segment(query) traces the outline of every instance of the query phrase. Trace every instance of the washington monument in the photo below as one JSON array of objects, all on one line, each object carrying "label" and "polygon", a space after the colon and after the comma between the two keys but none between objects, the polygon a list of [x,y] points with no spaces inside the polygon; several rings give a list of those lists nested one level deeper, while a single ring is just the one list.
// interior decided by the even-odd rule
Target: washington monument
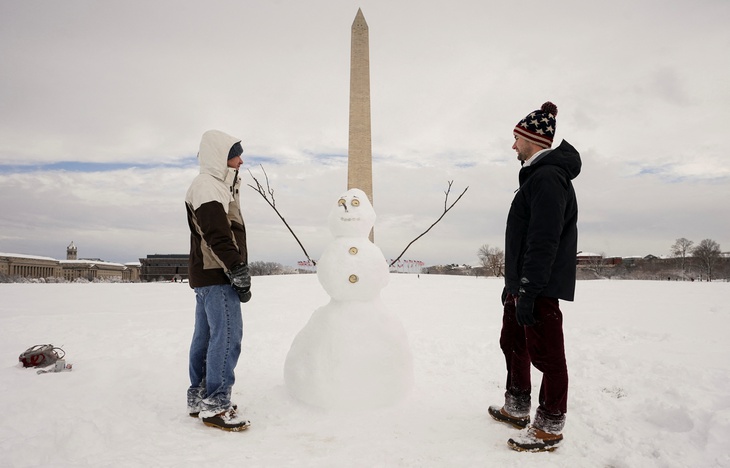
[{"label": "washington monument", "polygon": [[[368,26],[360,9],[359,8],[351,29],[350,95],[349,122],[348,169],[348,190],[352,188],[358,188],[364,191],[373,204],[372,179],[372,153],[371,130],[370,95],[369,51],[369,37]],[[371,241],[374,236],[371,231]]]}]

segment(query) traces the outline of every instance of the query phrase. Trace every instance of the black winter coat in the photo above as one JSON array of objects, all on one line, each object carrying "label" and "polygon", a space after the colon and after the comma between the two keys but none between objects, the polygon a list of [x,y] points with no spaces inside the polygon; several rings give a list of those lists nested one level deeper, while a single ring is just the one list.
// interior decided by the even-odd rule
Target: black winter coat
[{"label": "black winter coat", "polygon": [[520,170],[519,177],[520,186],[512,202],[507,220],[505,246],[505,286],[508,293],[534,298],[542,296],[572,301],[574,297],[576,276],[577,230],[578,207],[575,193],[571,180],[578,176],[582,165],[579,152],[564,140],[557,148],[538,156],[538,160]]}]

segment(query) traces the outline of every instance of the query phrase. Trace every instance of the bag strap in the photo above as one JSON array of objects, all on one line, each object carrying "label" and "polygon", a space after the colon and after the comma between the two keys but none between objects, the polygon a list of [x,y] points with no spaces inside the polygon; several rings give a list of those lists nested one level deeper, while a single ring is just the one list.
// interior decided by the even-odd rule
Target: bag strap
[{"label": "bag strap", "polygon": [[19,361],[22,362],[24,367],[37,367],[43,365],[49,365],[64,357],[65,356],[65,352],[62,348],[53,346],[52,344],[44,344],[40,345],[35,345],[29,348],[19,356]]}]

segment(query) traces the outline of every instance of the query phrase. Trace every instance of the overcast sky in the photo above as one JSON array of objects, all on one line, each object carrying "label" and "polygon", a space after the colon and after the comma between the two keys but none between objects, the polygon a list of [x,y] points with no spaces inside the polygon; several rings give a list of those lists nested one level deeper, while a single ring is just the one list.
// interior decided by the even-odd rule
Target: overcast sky
[{"label": "overcast sky", "polygon": [[[465,196],[430,233],[415,243],[403,257],[428,263],[475,263],[481,244],[503,248],[505,222],[520,167],[512,148],[514,124],[549,99],[558,106],[556,144],[565,139],[580,151],[584,170],[574,182],[579,202],[579,250],[615,256],[667,255],[676,238],[713,239],[730,252],[730,171],[727,149],[730,102],[730,3],[726,0],[508,1],[350,0],[276,1],[0,0],[0,251],[64,258],[66,246],[73,240],[81,257],[126,263],[154,253],[187,253],[189,240],[183,197],[198,168],[195,156],[203,131],[216,128],[243,139],[245,169],[262,179],[262,164],[274,188],[277,206],[315,260],[332,237],[325,222],[331,206],[347,186],[350,26],[361,7],[370,29],[371,96],[374,168],[375,241],[391,259],[441,215],[448,181],[454,180],[449,203],[468,186]],[[306,257],[282,222],[257,193],[244,185],[242,201],[251,259],[292,265]],[[243,183],[254,183],[247,171]]]}]

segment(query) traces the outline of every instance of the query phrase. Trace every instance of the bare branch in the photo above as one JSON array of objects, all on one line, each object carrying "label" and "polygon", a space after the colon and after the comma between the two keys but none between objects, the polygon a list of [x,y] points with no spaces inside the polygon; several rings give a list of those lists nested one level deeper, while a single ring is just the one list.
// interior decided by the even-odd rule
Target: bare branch
[{"label": "bare branch", "polygon": [[443,193],[445,193],[444,208],[444,214],[447,210],[447,205],[449,194],[450,193],[453,182],[454,181],[448,181],[448,187],[446,191]]},{"label": "bare branch", "polygon": [[465,194],[469,187],[467,186],[464,190],[453,203],[449,207],[448,202],[449,196],[453,182],[454,181],[448,181],[448,187],[445,192],[444,211],[436,221],[427,229],[417,237],[411,241],[395,260],[389,265],[392,266],[398,262],[402,256],[403,256],[410,246],[427,233],[437,224],[441,221],[446,214],[462,197]]},{"label": "bare branch", "polygon": [[270,185],[268,175],[261,164],[261,168],[264,174],[266,182],[266,187],[265,189],[259,181],[253,175],[249,169],[248,171],[256,185],[255,187],[250,184],[246,184],[251,188],[258,192],[277,214],[289,231],[292,234],[308,260],[315,266],[317,262],[310,258],[310,257],[306,250],[298,238],[285,219],[278,210],[275,205],[274,190]]}]

